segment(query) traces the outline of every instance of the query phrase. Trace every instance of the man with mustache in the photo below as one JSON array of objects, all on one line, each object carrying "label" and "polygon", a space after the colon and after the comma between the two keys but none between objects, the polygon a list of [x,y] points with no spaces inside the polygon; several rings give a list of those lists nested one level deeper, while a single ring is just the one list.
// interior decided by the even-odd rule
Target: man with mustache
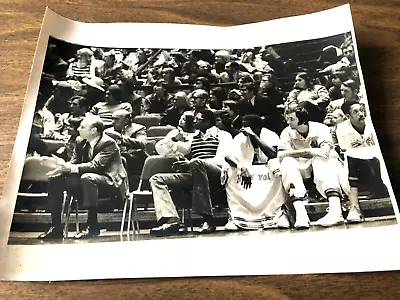
[{"label": "man with mustache", "polygon": [[349,119],[339,124],[338,124],[336,133],[339,145],[341,149],[346,151],[349,176],[348,177],[350,186],[349,197],[350,206],[347,221],[350,223],[357,223],[362,221],[363,219],[358,200],[358,188],[360,183],[363,183],[370,187],[374,198],[389,197],[388,192],[386,187],[382,180],[380,168],[380,163],[377,157],[378,150],[375,146],[375,142],[373,136],[373,131],[371,122],[366,122],[366,114],[364,106],[356,100],[350,100],[343,103],[342,110]]}]

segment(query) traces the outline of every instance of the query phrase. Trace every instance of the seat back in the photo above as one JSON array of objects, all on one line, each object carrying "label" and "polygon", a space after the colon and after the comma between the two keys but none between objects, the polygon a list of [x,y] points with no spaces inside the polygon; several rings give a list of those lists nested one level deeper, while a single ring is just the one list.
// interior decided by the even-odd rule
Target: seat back
[{"label": "seat back", "polygon": [[173,126],[152,126],[148,128],[147,132],[147,136],[148,138],[157,137],[164,137],[172,130],[176,128]]},{"label": "seat back", "polygon": [[157,126],[159,125],[162,118],[161,115],[157,114],[150,114],[148,115],[139,115],[134,117],[133,122],[139,124],[140,124],[146,127],[146,129],[151,127],[153,126]]},{"label": "seat back", "polygon": [[157,153],[155,146],[156,143],[164,138],[171,130],[175,129],[175,127],[171,126],[151,126],[147,131],[147,136],[145,148],[146,153],[150,155],[156,155]]},{"label": "seat back", "polygon": [[48,177],[47,172],[54,170],[57,166],[57,159],[53,157],[42,156],[38,157],[35,156],[26,158],[22,175],[21,181],[42,182],[48,182]]}]

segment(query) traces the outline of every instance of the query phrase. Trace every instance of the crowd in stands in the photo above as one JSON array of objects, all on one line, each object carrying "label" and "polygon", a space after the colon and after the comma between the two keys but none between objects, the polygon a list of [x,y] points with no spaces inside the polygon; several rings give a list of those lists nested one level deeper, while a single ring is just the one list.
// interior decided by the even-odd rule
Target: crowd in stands
[{"label": "crowd in stands", "polygon": [[[104,126],[104,134],[114,139],[126,164],[132,190],[136,188],[146,157],[156,154],[166,157],[177,157],[179,161],[174,165],[175,173],[154,175],[150,180],[159,226],[151,231],[157,235],[178,233],[180,225],[177,212],[169,191],[177,186],[193,189],[193,210],[205,218],[201,232],[213,232],[211,186],[219,181],[220,176],[229,175],[232,169],[237,169],[237,178],[227,190],[229,205],[233,194],[247,193],[256,183],[250,166],[268,165],[267,180],[273,180],[273,194],[265,195],[264,201],[271,202],[271,197],[279,198],[274,207],[246,219],[248,215],[241,213],[242,204],[230,207],[232,214],[226,229],[255,228],[260,224],[273,223],[284,227],[309,228],[309,220],[303,204],[308,194],[302,182],[304,178],[314,177],[318,192],[329,201],[330,210],[326,218],[319,223],[324,227],[343,223],[340,202],[346,189],[340,181],[341,167],[352,176],[349,189],[357,189],[358,173],[343,166],[345,149],[375,145],[371,132],[364,132],[366,115],[363,94],[361,94],[353,43],[350,35],[344,34],[341,45],[331,45],[320,50],[318,58],[312,67],[293,63],[290,57],[283,59],[276,47],[268,46],[245,49],[202,50],[178,49],[120,49],[81,47],[73,58],[61,57],[57,43],[49,43],[44,64],[28,151],[29,155],[55,155],[69,162],[82,135],[79,134],[81,121],[88,116],[98,116]],[[145,118],[158,120],[156,124],[173,128],[156,146],[153,153],[147,149],[149,125],[137,120]],[[355,195],[349,196],[352,206],[350,219],[356,222],[362,221],[362,215]],[[281,205],[292,199],[295,217],[291,225]],[[280,78],[292,76],[293,88],[280,89]],[[50,154],[48,145],[57,140],[63,145]],[[252,198],[243,194],[242,199]]]}]

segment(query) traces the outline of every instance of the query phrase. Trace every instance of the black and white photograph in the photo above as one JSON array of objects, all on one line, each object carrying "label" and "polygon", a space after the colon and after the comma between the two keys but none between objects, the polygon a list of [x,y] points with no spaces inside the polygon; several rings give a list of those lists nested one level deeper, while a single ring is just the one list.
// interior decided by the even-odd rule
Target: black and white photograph
[{"label": "black and white photograph", "polygon": [[23,168],[20,176],[8,241],[8,246],[33,246],[37,249],[66,244],[70,248],[90,244],[100,247],[112,242],[133,246],[149,242],[148,247],[168,247],[167,241],[179,240],[189,249],[196,245],[232,238],[252,238],[253,243],[271,237],[303,239],[301,236],[333,234],[338,237],[352,231],[397,225],[397,205],[370,116],[366,92],[358,59],[354,34],[349,30],[321,37],[275,43],[264,42],[258,37],[253,47],[233,48],[181,48],[177,42],[177,48],[121,47],[103,40],[98,44],[73,43],[55,36],[48,37],[37,91],[29,124]]}]

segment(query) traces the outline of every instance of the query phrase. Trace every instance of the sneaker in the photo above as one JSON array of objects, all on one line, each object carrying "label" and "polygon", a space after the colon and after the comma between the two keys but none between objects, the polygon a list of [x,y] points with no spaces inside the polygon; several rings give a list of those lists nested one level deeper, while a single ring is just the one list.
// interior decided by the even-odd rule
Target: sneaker
[{"label": "sneaker", "polygon": [[306,229],[310,228],[310,222],[308,216],[306,217],[300,217],[300,216],[296,218],[296,221],[294,225],[295,229]]},{"label": "sneaker", "polygon": [[316,221],[315,225],[325,227],[329,227],[337,225],[340,225],[344,223],[344,219],[341,213],[339,214],[341,215],[335,214],[331,213],[333,212],[328,211],[328,213],[323,217]]},{"label": "sneaker", "polygon": [[352,205],[349,209],[349,212],[347,218],[347,222],[350,223],[358,223],[363,222],[363,217],[359,206],[357,205],[353,206]]},{"label": "sneaker", "polygon": [[216,226],[212,224],[207,223],[209,222],[204,222],[202,225],[201,230],[200,228],[199,233],[204,234],[208,234],[212,233],[216,231]]},{"label": "sneaker", "polygon": [[224,226],[224,230],[227,231],[238,231],[239,229],[239,227],[232,221],[228,221],[228,223]]},{"label": "sneaker", "polygon": [[166,223],[162,225],[151,229],[150,231],[150,235],[159,236],[167,236],[172,235],[179,234],[180,228],[181,227],[179,223],[177,222],[173,222],[175,223]]},{"label": "sneaker", "polygon": [[288,218],[286,214],[282,212],[281,216],[278,218],[280,219],[278,219],[276,224],[277,228],[287,229],[290,228],[290,223]]}]

